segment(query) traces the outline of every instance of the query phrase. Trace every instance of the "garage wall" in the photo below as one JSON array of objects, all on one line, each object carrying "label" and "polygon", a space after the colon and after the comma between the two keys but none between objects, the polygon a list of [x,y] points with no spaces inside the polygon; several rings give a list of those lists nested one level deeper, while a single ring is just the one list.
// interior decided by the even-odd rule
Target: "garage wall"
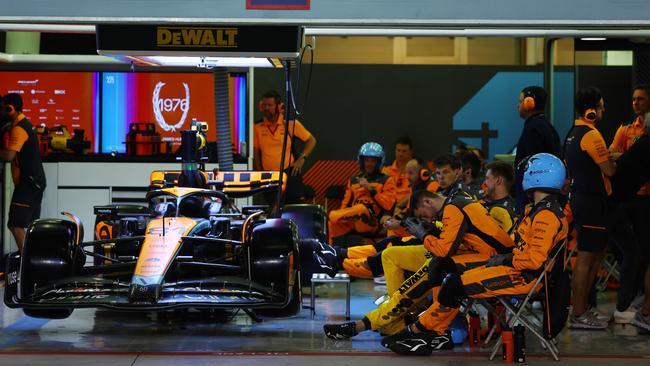
[{"label": "garage wall", "polygon": [[[451,151],[457,140],[488,150],[490,155],[507,152],[515,145],[523,124],[517,113],[518,92],[525,86],[544,83],[541,68],[535,67],[471,66],[363,65],[320,65],[314,65],[309,98],[300,119],[318,139],[318,146],[308,165],[318,160],[338,160],[353,159],[360,145],[365,141],[374,140],[383,143],[391,160],[393,143],[400,136],[409,135],[413,138],[418,155],[426,159]],[[617,124],[631,117],[630,99],[632,83],[632,69],[628,67],[578,67],[575,72],[573,68],[556,68],[556,107],[553,121],[561,136],[565,136],[573,121],[573,97],[575,90],[575,75],[580,86],[592,85],[601,88],[605,94],[607,111],[602,126],[606,140],[610,142]],[[275,88],[283,95],[283,71],[260,69],[254,75],[255,90],[253,100],[258,100],[267,89]],[[303,69],[301,96],[304,95],[307,75]],[[487,140],[470,135],[488,135]],[[485,123],[488,132],[480,132]]]}]

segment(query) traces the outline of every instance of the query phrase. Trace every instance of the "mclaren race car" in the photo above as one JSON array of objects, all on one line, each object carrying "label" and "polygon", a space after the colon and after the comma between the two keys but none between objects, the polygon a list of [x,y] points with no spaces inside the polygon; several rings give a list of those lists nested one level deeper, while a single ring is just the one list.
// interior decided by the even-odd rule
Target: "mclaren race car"
[{"label": "mclaren race car", "polygon": [[[229,308],[249,310],[281,316],[294,314],[300,310],[300,266],[298,229],[294,220],[313,215],[315,211],[301,206],[290,214],[293,219],[268,217],[261,206],[236,207],[235,200],[268,189],[278,189],[279,174],[275,172],[218,172],[207,177],[207,189],[177,187],[180,172],[152,172],[152,185],[147,193],[148,207],[115,205],[96,207],[95,241],[82,242],[84,226],[74,215],[66,214],[71,220],[51,219],[37,220],[28,228],[22,255],[18,252],[8,255],[5,304],[13,308],[22,308],[27,315],[48,318],[66,318],[75,308],[98,307],[123,310],[161,310],[181,308]],[[314,230],[324,230],[323,218]],[[86,263],[86,257],[93,257],[92,263]]]}]

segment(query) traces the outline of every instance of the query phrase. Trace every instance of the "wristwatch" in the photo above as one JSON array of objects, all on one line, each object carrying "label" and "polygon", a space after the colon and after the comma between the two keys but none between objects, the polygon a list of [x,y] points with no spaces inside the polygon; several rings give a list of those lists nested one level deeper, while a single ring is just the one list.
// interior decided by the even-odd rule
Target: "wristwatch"
[{"label": "wristwatch", "polygon": [[300,157],[301,158],[305,160],[307,160],[307,155],[303,153],[302,153]]}]

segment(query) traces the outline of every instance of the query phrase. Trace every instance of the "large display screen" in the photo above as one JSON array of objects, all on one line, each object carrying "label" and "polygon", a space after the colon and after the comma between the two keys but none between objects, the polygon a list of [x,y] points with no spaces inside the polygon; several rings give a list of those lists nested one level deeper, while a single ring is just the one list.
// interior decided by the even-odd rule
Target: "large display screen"
[{"label": "large display screen", "polygon": [[209,141],[216,141],[215,119],[214,78],[212,73],[142,73],[104,72],[102,76],[102,152],[126,152],[125,142],[131,123],[153,123],[163,142],[171,142],[174,149],[180,146],[180,131],[190,128],[193,119],[207,122],[209,127],[207,136]]},{"label": "large display screen", "polygon": [[99,146],[97,137],[99,121],[99,73],[93,72],[36,72],[0,71],[0,94],[15,93],[20,94],[23,100],[23,111],[26,116],[35,126],[42,125],[49,127],[65,125],[71,134],[77,129],[84,129],[84,138],[91,141],[91,152],[98,152]]}]

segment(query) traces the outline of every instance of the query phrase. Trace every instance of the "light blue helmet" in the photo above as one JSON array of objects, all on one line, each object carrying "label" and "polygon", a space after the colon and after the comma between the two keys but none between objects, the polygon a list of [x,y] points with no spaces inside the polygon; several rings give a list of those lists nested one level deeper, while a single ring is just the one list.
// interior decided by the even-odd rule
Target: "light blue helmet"
[{"label": "light blue helmet", "polygon": [[380,144],[375,142],[367,142],[360,147],[358,154],[358,161],[360,169],[363,173],[364,167],[363,157],[373,157],[378,158],[378,162],[376,168],[377,171],[381,171],[384,164],[385,156],[384,150]]},{"label": "light blue helmet", "polygon": [[563,189],[566,174],[566,170],[562,161],[557,157],[548,153],[538,153],[529,158],[523,177],[522,185],[524,190],[538,189],[559,192]]}]

